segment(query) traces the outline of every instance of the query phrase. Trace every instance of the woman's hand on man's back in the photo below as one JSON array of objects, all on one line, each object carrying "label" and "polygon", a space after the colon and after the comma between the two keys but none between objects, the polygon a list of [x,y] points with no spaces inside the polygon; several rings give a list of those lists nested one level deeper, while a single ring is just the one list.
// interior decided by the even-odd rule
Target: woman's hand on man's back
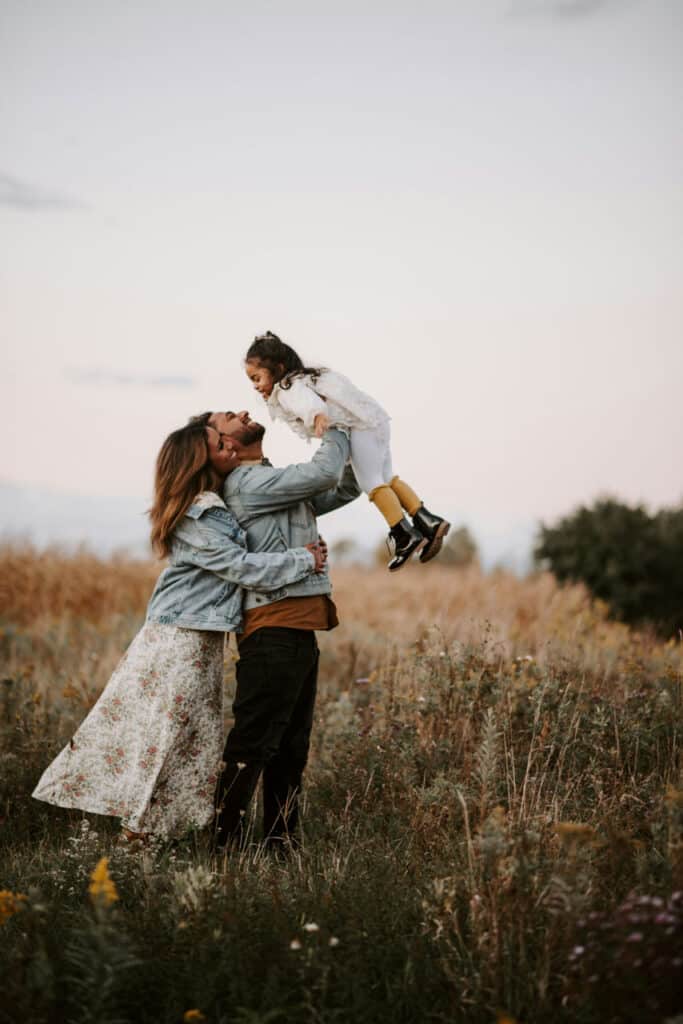
[{"label": "woman's hand on man's back", "polygon": [[314,572],[319,573],[323,572],[327,561],[327,546],[324,541],[318,541],[318,542],[305,545],[306,548],[314,555],[315,561]]}]

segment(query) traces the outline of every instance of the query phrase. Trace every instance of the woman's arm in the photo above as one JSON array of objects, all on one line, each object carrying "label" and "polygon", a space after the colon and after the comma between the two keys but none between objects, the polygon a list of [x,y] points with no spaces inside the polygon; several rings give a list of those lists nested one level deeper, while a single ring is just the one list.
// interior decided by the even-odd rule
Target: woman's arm
[{"label": "woman's arm", "polygon": [[206,525],[197,523],[198,544],[185,542],[181,560],[213,573],[221,578],[247,588],[267,591],[276,590],[283,586],[297,582],[307,576],[317,568],[316,556],[305,547],[290,549],[281,553],[249,553],[242,546]]}]

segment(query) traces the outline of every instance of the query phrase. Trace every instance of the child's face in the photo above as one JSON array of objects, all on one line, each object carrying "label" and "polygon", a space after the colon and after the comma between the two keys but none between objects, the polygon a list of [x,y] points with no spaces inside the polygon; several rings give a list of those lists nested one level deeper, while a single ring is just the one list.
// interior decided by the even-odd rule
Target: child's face
[{"label": "child's face", "polygon": [[271,395],[275,381],[271,372],[256,360],[250,360],[245,363],[246,372],[255,389],[265,400]]}]

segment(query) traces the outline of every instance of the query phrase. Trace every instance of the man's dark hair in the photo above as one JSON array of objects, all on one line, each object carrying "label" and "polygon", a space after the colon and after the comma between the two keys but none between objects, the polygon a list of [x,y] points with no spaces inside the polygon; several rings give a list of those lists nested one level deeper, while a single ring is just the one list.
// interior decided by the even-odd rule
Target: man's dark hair
[{"label": "man's dark hair", "polygon": [[188,419],[188,425],[200,425],[205,427],[209,425],[209,420],[213,413],[209,411],[193,416]]}]

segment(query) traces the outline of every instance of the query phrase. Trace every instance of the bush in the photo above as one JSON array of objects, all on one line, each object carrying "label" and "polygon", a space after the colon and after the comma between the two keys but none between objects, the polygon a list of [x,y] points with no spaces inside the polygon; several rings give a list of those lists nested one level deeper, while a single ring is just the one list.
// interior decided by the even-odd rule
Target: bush
[{"label": "bush", "polygon": [[683,508],[663,510],[651,516],[642,505],[632,507],[608,498],[599,500],[591,507],[581,507],[552,527],[542,525],[534,553],[537,561],[548,566],[560,581],[584,582],[593,594],[609,604],[613,616],[629,624],[652,623],[661,634],[668,636],[683,628],[683,576],[679,568],[683,563]]}]

